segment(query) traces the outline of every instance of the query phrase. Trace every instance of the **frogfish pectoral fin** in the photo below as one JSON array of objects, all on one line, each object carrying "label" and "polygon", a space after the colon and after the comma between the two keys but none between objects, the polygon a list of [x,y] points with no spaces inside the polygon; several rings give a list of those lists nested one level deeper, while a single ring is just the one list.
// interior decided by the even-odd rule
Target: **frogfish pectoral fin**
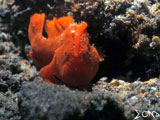
[{"label": "frogfish pectoral fin", "polygon": [[53,57],[52,61],[50,62],[52,63],[50,63],[42,68],[41,67],[40,73],[41,77],[46,81],[50,83],[59,84],[63,84],[63,82],[59,79],[58,79],[56,75],[57,75],[57,73],[55,63],[55,57]]}]

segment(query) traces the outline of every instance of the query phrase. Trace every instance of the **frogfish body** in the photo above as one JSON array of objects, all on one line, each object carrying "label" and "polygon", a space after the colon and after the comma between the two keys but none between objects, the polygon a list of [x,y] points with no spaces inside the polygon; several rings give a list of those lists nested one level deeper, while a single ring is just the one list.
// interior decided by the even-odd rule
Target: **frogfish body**
[{"label": "frogfish body", "polygon": [[37,14],[32,15],[30,21],[28,32],[30,43],[31,43],[32,51],[29,53],[31,57],[37,68],[40,68],[40,74],[44,81],[47,81],[51,83],[58,84],[65,84],[71,86],[86,86],[90,84],[91,84],[91,80],[93,79],[97,72],[99,67],[99,62],[102,60],[97,51],[94,47],[90,45],[89,40],[89,36],[86,30],[87,26],[87,22],[82,22],[78,24],[74,22],[73,18],[69,16],[65,17],[62,17],[58,19],[54,17],[53,20],[47,21],[45,25],[45,29],[48,36],[48,38],[45,38],[42,33],[43,33],[43,30],[45,18],[45,14],[39,14],[35,13]]}]

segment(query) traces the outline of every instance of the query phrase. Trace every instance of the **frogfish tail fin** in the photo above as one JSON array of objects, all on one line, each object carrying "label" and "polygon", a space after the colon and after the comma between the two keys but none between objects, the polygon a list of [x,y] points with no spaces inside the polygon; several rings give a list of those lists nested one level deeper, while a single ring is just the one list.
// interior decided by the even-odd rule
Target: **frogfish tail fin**
[{"label": "frogfish tail fin", "polygon": [[42,36],[43,29],[45,17],[45,14],[44,13],[40,14],[36,13],[37,14],[32,15],[30,21],[28,32],[29,38],[31,42],[33,40],[35,36],[39,35]]}]

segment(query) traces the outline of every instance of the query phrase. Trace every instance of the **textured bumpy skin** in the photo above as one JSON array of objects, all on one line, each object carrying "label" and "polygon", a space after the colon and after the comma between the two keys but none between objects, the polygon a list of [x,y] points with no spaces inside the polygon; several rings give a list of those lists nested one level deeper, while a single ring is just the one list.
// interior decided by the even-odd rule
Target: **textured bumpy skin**
[{"label": "textured bumpy skin", "polygon": [[44,38],[42,34],[45,18],[45,14],[33,14],[35,15],[31,16],[30,23],[28,31],[30,43],[31,43],[32,51],[30,51],[30,55],[34,62],[37,67],[41,69],[40,74],[44,80],[50,82],[50,83],[61,84],[65,84],[71,86],[86,86],[90,84],[90,82],[98,71],[99,63],[100,60],[101,62],[101,58],[95,48],[89,44],[89,40],[87,30],[86,32],[87,24],[88,23],[83,22],[76,24],[73,19],[73,18],[68,16],[57,19],[54,17],[52,21],[47,21],[47,22],[45,26],[46,33],[47,31],[48,38]]}]

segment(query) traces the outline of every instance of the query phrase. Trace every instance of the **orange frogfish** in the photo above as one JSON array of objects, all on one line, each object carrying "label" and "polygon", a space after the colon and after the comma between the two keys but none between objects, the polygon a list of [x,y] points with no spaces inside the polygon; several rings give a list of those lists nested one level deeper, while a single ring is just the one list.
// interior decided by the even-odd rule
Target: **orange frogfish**
[{"label": "orange frogfish", "polygon": [[62,17],[58,19],[54,17],[53,18],[53,19],[46,22],[45,27],[46,32],[48,36],[46,39],[43,35],[43,30],[45,18],[45,14],[44,13],[40,14],[35,13],[37,14],[32,15],[30,19],[30,23],[28,31],[29,38],[31,45],[32,49],[33,50],[29,53],[31,57],[37,68],[40,68],[40,74],[44,81],[45,81],[56,84],[65,84],[71,86],[86,86],[91,84],[91,80],[93,79],[97,72],[99,67],[99,62],[102,60],[97,51],[94,47],[90,45],[89,40],[89,36],[86,30],[87,26],[87,22],[82,22],[78,24],[74,22],[74,20],[71,16]]}]

